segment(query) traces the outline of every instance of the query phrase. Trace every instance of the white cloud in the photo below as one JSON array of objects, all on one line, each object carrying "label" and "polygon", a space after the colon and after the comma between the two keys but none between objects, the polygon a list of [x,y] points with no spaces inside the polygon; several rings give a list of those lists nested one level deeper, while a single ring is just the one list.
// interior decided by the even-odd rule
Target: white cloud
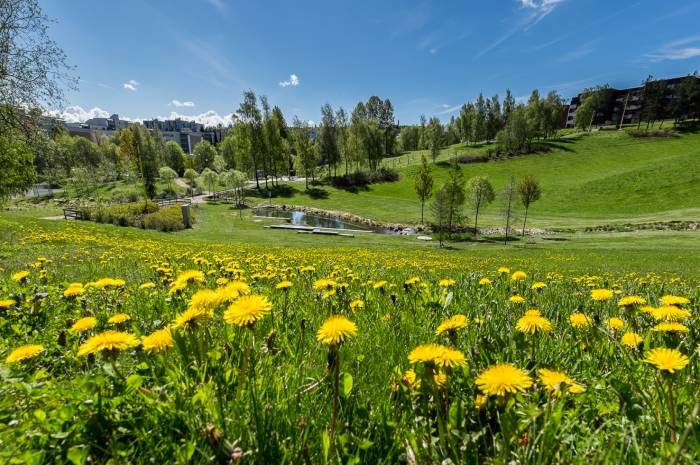
[{"label": "white cloud", "polygon": [[180,101],[176,99],[173,99],[170,104],[176,107],[193,107],[195,106],[194,102],[190,101]]},{"label": "white cloud", "polygon": [[695,35],[682,38],[664,45],[658,49],[643,55],[653,62],[657,62],[667,60],[683,60],[695,57],[700,56],[700,35]]},{"label": "white cloud", "polygon": [[300,84],[300,80],[298,76],[296,74],[292,74],[289,76],[289,80],[279,82],[279,86],[284,87],[293,86],[297,86]]},{"label": "white cloud", "polygon": [[[212,109],[203,113],[192,115],[181,114],[174,111],[165,116],[157,116],[156,119],[162,120],[169,120],[180,119],[188,121],[194,121],[209,126],[216,126],[220,125],[227,126],[234,124],[234,113],[230,113],[222,116]],[[99,117],[105,118],[109,117],[111,113],[98,107],[93,108],[90,110],[85,110],[80,106],[77,105],[68,107],[62,111],[55,110],[47,112],[48,115],[60,118],[69,123],[83,123],[89,119]],[[121,120],[140,123],[147,118],[120,116]]]},{"label": "white cloud", "polygon": [[132,79],[123,84],[123,88],[130,91],[134,92],[138,90],[139,83],[136,81]]},{"label": "white cloud", "polygon": [[442,104],[441,106],[442,110],[437,113],[439,115],[443,115],[453,113],[458,110],[462,107],[462,104],[460,104],[452,106],[446,104]]},{"label": "white cloud", "polygon": [[48,111],[49,115],[63,119],[66,123],[81,123],[92,118],[106,118],[110,116],[110,113],[98,107],[95,107],[90,110],[86,110],[81,107],[76,105],[77,106],[70,106],[61,111]]}]

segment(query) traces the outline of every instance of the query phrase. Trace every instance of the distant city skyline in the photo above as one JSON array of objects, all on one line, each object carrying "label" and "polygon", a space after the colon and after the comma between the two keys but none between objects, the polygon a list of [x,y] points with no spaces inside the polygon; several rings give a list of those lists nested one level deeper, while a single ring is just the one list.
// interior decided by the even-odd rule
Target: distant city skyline
[{"label": "distant city skyline", "polygon": [[597,0],[501,0],[490,2],[425,1],[351,2],[307,2],[302,6],[290,3],[213,0],[160,2],[128,0],[110,3],[107,14],[96,13],[94,2],[39,0],[47,15],[56,20],[49,32],[67,54],[80,79],[78,91],[66,94],[66,108],[53,109],[69,123],[116,114],[127,120],[184,118],[208,125],[229,124],[245,90],[251,89],[282,109],[289,123],[294,116],[317,123],[324,102],[351,112],[356,103],[373,95],[391,99],[397,120],[404,124],[417,123],[420,113],[445,120],[458,113],[460,106],[481,93],[503,97],[506,87],[520,100],[526,99],[532,89],[557,90],[566,98],[576,95],[582,88],[606,82],[614,87],[638,86],[648,74],[658,78],[681,76],[700,68],[700,31],[697,25],[700,1],[659,2],[651,0],[614,3]]}]

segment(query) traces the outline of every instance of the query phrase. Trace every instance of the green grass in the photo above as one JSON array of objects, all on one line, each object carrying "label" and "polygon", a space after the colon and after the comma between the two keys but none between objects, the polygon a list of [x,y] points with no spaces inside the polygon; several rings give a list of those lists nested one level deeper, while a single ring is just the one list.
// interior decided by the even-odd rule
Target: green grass
[{"label": "green grass", "polygon": [[[510,176],[534,175],[542,184],[543,198],[532,206],[529,219],[531,225],[543,227],[578,227],[612,223],[697,219],[700,215],[700,145],[700,134],[687,134],[677,138],[649,139],[634,139],[622,132],[610,131],[577,137],[565,138],[549,143],[554,148],[551,152],[486,163],[467,164],[462,167],[465,177],[484,175],[489,177],[497,191],[501,190]],[[379,220],[391,222],[414,223],[420,219],[420,207],[413,190],[413,181],[418,153],[401,156],[397,164],[402,174],[400,182],[372,185],[355,193],[323,186],[328,198],[313,198],[305,194],[302,183],[293,184],[296,190],[291,197],[274,199],[276,203],[307,205],[328,209],[344,211]],[[484,210],[480,226],[501,226],[499,201]],[[486,149],[460,146],[442,152],[440,160],[444,161],[459,153],[477,153]],[[440,161],[434,169],[437,187],[446,179],[447,167]],[[389,158],[385,163],[389,167],[394,163]],[[401,166],[401,161],[411,164]]]}]

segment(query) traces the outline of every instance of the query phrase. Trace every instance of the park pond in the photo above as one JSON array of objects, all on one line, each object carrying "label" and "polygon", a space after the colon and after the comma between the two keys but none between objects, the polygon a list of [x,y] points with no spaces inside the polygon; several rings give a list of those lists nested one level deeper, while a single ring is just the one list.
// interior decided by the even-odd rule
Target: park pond
[{"label": "park pond", "polygon": [[260,207],[255,209],[255,216],[271,218],[277,218],[285,220],[290,224],[296,226],[306,226],[315,228],[319,228],[341,230],[348,230],[374,232],[389,234],[391,232],[384,229],[375,229],[359,224],[345,221],[338,217],[329,217],[312,214],[298,210],[283,210],[272,207]]}]

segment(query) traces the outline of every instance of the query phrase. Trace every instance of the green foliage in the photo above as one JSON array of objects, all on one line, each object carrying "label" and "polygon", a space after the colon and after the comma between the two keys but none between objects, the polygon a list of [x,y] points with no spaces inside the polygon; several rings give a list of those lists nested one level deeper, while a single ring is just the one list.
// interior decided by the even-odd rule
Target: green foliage
[{"label": "green foliage", "polygon": [[15,194],[30,188],[36,180],[36,174],[34,166],[34,154],[31,148],[15,131],[0,132],[0,167],[2,167],[2,174],[0,174],[0,203],[5,201]]},{"label": "green foliage", "polygon": [[176,172],[177,175],[183,175],[185,168],[185,154],[181,147],[177,142],[173,141],[168,141],[165,145],[165,161],[166,165]]},{"label": "green foliage", "polygon": [[414,189],[421,203],[421,224],[424,220],[424,207],[425,203],[432,195],[434,182],[430,166],[425,155],[421,155],[421,164],[414,180]]},{"label": "green foliage", "polygon": [[[154,212],[144,215],[142,219],[142,224],[145,229],[151,229],[165,232],[169,232],[183,230],[184,226],[181,208],[181,205],[171,205],[161,208]],[[194,217],[191,215],[191,221],[194,222]]]},{"label": "green foliage", "polygon": [[483,176],[475,176],[469,180],[466,190],[469,201],[475,213],[475,223],[474,227],[475,231],[475,235],[478,235],[478,218],[480,210],[490,204],[495,200],[495,194],[493,186],[487,177]]},{"label": "green foliage", "polygon": [[198,172],[202,172],[206,168],[213,168],[214,161],[217,154],[216,150],[207,140],[202,140],[195,146],[193,155],[195,168]]}]

